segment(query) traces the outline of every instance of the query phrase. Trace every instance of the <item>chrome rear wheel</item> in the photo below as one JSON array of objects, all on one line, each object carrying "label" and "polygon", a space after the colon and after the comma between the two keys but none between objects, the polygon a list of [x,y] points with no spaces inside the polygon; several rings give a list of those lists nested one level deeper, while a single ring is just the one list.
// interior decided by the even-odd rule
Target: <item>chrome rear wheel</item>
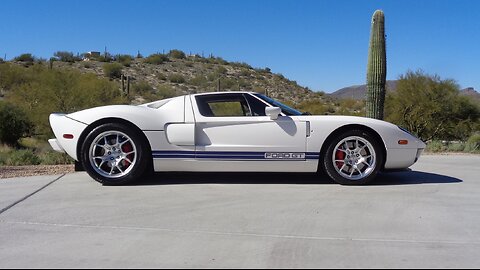
[{"label": "chrome rear wheel", "polygon": [[135,165],[137,161],[137,147],[131,138],[125,133],[118,131],[108,131],[100,134],[95,138],[90,146],[89,153],[89,157],[90,163],[95,171],[102,176],[108,178],[118,178],[127,175]]},{"label": "chrome rear wheel", "polygon": [[150,168],[148,166],[152,158],[151,151],[148,141],[142,131],[135,127],[130,125],[119,123],[106,123],[92,129],[82,143],[80,156],[80,160],[86,172],[95,180],[105,185],[120,185],[133,182],[139,179],[149,172]]}]

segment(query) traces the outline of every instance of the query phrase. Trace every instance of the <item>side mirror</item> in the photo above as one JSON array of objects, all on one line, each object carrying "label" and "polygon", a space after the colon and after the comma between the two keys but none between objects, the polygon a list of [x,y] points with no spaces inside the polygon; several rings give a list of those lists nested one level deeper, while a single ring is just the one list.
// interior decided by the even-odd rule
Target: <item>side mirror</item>
[{"label": "side mirror", "polygon": [[277,107],[265,107],[265,114],[271,118],[272,120],[276,120],[281,113],[281,108]]}]

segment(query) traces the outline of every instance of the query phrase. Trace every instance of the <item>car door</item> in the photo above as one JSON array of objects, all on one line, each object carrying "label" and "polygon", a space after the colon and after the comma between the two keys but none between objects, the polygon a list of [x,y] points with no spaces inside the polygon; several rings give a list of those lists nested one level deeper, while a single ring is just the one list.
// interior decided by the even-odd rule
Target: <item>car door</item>
[{"label": "car door", "polygon": [[[307,126],[306,122],[297,120],[293,117],[280,115],[276,121],[265,115],[265,104],[262,106],[255,102],[255,98],[247,93],[213,93],[192,96],[192,102],[195,118],[195,156],[198,161],[212,161],[213,170],[222,171],[297,171],[296,166],[305,161],[305,157]],[[263,103],[257,99],[257,102]]]}]

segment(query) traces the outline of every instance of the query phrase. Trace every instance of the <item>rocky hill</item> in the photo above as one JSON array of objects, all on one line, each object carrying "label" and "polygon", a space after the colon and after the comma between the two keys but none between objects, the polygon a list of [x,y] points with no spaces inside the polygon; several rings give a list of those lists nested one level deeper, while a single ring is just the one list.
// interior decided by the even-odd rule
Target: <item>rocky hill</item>
[{"label": "rocky hill", "polygon": [[[363,85],[356,85],[343,88],[340,89],[330,94],[329,95],[329,96],[341,99],[351,98],[350,99],[360,100],[365,98],[366,89],[366,85],[365,84]],[[387,81],[387,91],[395,91],[397,83],[396,79],[391,81]]]},{"label": "rocky hill", "polygon": [[[220,88],[221,91],[245,90],[263,93],[267,92],[269,96],[296,104],[306,100],[314,100],[323,99],[322,94],[319,94],[299,85],[294,81],[287,79],[281,74],[272,73],[269,68],[254,68],[245,63],[228,62],[220,58],[205,58],[198,56],[186,56],[180,59],[164,56],[166,58],[158,63],[148,63],[148,58],[133,58],[126,64],[121,66],[121,74],[130,77],[132,87],[148,84],[155,91],[170,91],[177,95],[193,93],[216,91]],[[58,61],[53,62],[53,68],[77,69],[83,73],[93,73],[101,77],[108,77],[103,69],[107,63],[93,60],[89,61],[66,62]],[[109,78],[121,84],[120,76],[113,76]]]},{"label": "rocky hill", "polygon": [[[346,99],[348,98],[357,100],[361,100],[365,98],[366,90],[366,85],[354,85],[356,86],[351,86],[340,89],[328,95],[331,97],[341,99]],[[473,87],[471,87],[460,90],[460,95],[466,96],[478,101],[480,101],[480,93],[476,91]],[[387,92],[392,91],[396,91],[397,84],[398,80],[391,80],[387,82]]]},{"label": "rocky hill", "polygon": [[480,101],[480,93],[476,91],[473,87],[467,87],[469,88],[462,89],[460,92],[460,94],[465,96],[470,97],[478,101]]}]

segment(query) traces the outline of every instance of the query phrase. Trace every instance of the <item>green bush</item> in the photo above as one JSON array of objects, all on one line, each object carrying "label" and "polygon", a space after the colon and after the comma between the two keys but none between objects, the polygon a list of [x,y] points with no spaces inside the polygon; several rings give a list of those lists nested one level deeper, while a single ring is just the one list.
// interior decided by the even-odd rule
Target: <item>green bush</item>
[{"label": "green bush", "polygon": [[168,79],[169,79],[170,82],[175,83],[185,83],[185,78],[180,74],[173,74],[171,75],[170,75]]},{"label": "green bush", "polygon": [[480,120],[480,107],[473,103],[473,101],[463,96],[459,96],[459,86],[454,80],[446,79],[442,79],[437,75],[431,75],[427,74],[422,71],[413,72],[409,71],[404,75],[402,75],[398,81],[396,90],[387,95],[385,107],[386,120],[393,123],[404,127],[424,141],[435,140],[466,140],[475,129]]},{"label": "green bush", "polygon": [[32,54],[28,53],[24,53],[26,54],[21,54],[21,55],[14,58],[15,61],[24,62],[28,62],[32,63],[35,61],[35,57]]},{"label": "green bush", "polygon": [[105,63],[103,67],[105,76],[109,77],[111,79],[120,78],[122,74],[123,65],[122,65],[118,63]]},{"label": "green bush", "polygon": [[165,80],[163,81],[167,80],[167,78],[163,73],[159,72],[156,74],[156,77],[160,80]]},{"label": "green bush", "polygon": [[131,65],[132,60],[133,62],[133,57],[130,55],[122,54],[124,55],[118,55],[115,57],[116,61],[120,63],[126,67],[130,67]]},{"label": "green bush", "polygon": [[434,140],[427,143],[426,151],[429,152],[442,152],[447,150],[447,148],[442,142],[437,140]]},{"label": "green bush", "polygon": [[6,165],[14,166],[29,165],[37,165],[41,163],[41,159],[31,150],[27,149],[23,149],[19,150],[16,150],[11,152],[6,163]]},{"label": "green bush", "polygon": [[71,52],[63,51],[58,51],[54,53],[54,55],[58,61],[67,62],[72,63],[76,61],[81,61],[81,58],[76,56]]},{"label": "green bush", "polygon": [[180,50],[174,49],[175,50],[170,50],[170,52],[168,54],[169,57],[176,59],[185,59],[186,57],[185,53],[184,52]]},{"label": "green bush", "polygon": [[33,127],[33,125],[24,111],[17,107],[9,103],[4,102],[0,101],[0,141],[9,145],[16,145],[18,140],[22,137],[30,134]]},{"label": "green bush", "polygon": [[144,81],[140,81],[140,82],[134,84],[132,88],[133,92],[133,93],[138,95],[143,96],[147,94],[151,94],[152,93],[154,89],[152,87],[149,83]]},{"label": "green bush", "polygon": [[8,63],[4,65],[0,65],[0,72],[1,76],[0,87],[6,90],[6,100],[22,109],[28,116],[31,122],[35,124],[35,134],[40,134],[45,139],[53,135],[48,120],[49,115],[53,112],[60,112],[69,113],[88,108],[105,105],[120,104],[124,104],[129,101],[122,94],[117,83],[90,73],[84,74],[78,70],[57,68],[51,69],[46,66],[35,65],[29,68],[25,68],[18,65]]},{"label": "green bush", "polygon": [[189,84],[196,86],[205,86],[208,82],[208,81],[205,76],[203,76],[199,75],[189,80]]},{"label": "green bush", "polygon": [[480,152],[480,134],[475,134],[471,136],[470,136],[466,143],[464,150],[466,152]]},{"label": "green bush", "polygon": [[144,62],[150,64],[158,65],[163,64],[163,63],[168,61],[169,60],[167,56],[163,54],[152,54],[144,59]]},{"label": "green bush", "polygon": [[221,74],[225,74],[227,73],[227,69],[225,67],[221,66],[219,66],[216,70],[217,73]]},{"label": "green bush", "polygon": [[11,151],[11,148],[9,146],[5,145],[0,145],[0,165],[6,165],[7,161]]},{"label": "green bush", "polygon": [[454,143],[449,143],[448,146],[447,151],[452,152],[460,152],[464,151],[465,145],[465,143],[459,142],[452,142]]},{"label": "green bush", "polygon": [[39,159],[42,165],[54,165],[73,164],[74,160],[66,154],[53,151],[48,151],[43,153],[39,154]]}]

